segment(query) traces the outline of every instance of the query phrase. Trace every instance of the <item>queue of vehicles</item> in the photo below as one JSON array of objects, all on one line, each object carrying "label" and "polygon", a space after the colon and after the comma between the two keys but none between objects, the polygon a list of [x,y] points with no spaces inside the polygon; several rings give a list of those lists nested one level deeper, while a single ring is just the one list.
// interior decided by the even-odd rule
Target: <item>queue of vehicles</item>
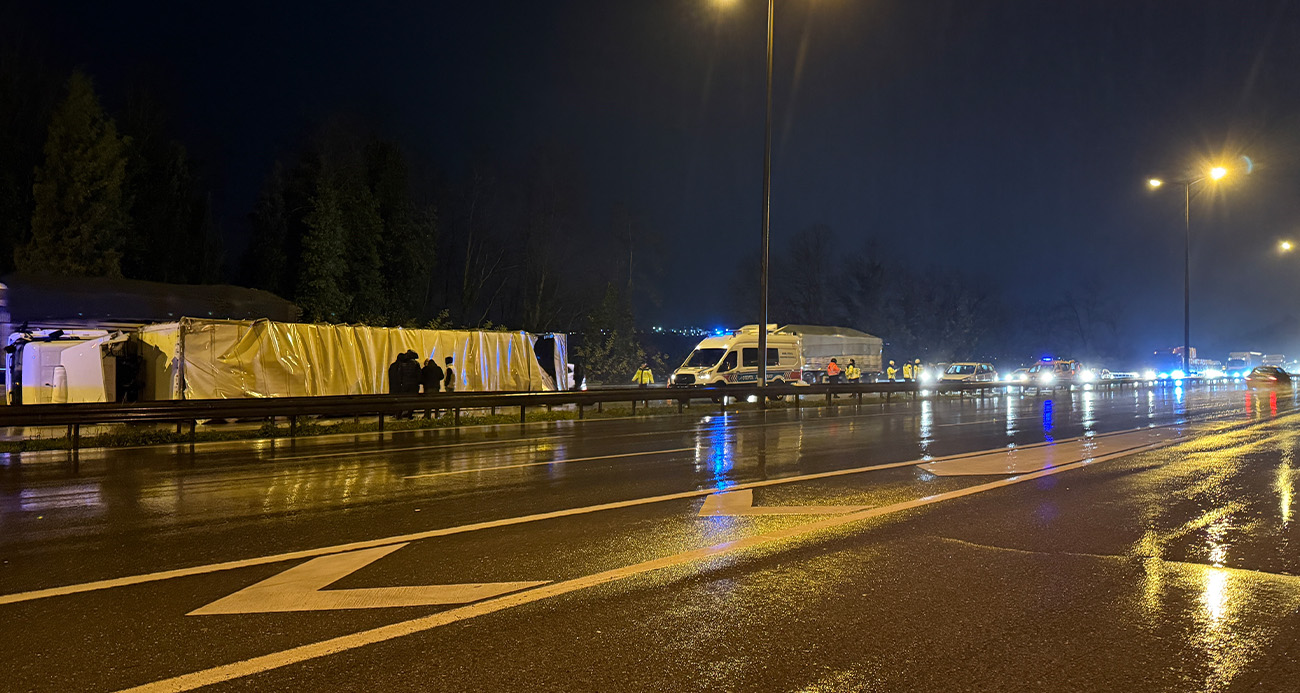
[{"label": "queue of vehicles", "polygon": [[[1231,352],[1225,369],[1217,369],[1217,362],[1198,361],[1196,365],[1211,364],[1191,376],[1178,369],[1165,370],[1123,371],[1100,368],[1072,359],[1045,357],[1029,366],[1017,368],[1000,374],[992,363],[975,361],[932,364],[919,369],[921,383],[1003,383],[1032,387],[1050,387],[1087,384],[1110,379],[1147,380],[1181,380],[1188,377],[1239,379],[1253,384],[1290,382],[1284,355],[1255,352]],[[888,379],[883,369],[883,341],[878,337],[850,328],[808,325],[772,325],[767,326],[765,374],[769,384],[803,385],[824,382],[845,382],[848,375],[857,373],[859,382],[876,382]],[[759,325],[746,325],[738,329],[705,337],[668,379],[668,387],[722,387],[757,383],[759,376]]]}]

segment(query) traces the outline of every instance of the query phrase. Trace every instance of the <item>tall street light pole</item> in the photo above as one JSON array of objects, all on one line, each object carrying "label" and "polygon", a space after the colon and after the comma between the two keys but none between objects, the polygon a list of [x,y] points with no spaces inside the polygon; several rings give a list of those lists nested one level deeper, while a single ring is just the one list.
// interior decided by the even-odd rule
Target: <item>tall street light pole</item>
[{"label": "tall street light pole", "polygon": [[[758,387],[765,387],[767,383],[768,285],[769,267],[770,190],[771,182],[773,54],[774,16],[774,0],[768,0],[766,55],[766,114],[763,174],[761,261],[760,292],[760,315],[758,339]],[[764,398],[760,395],[759,400],[761,408]]]},{"label": "tall street light pole", "polygon": [[[1192,186],[1207,180],[1218,180],[1224,177],[1228,171],[1223,167],[1215,166],[1204,176],[1179,180],[1174,182],[1184,187],[1185,195],[1185,212],[1184,217],[1185,227],[1184,282],[1184,334],[1182,360],[1182,370],[1184,375],[1190,375],[1190,220],[1190,193]],[[1160,188],[1164,183],[1163,179],[1153,178],[1147,182],[1152,189]]]}]

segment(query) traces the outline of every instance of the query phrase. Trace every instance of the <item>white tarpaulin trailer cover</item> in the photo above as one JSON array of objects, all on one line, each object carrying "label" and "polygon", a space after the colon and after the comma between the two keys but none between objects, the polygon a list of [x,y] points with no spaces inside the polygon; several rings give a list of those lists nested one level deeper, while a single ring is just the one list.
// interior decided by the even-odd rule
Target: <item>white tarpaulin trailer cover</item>
[{"label": "white tarpaulin trailer cover", "polygon": [[[159,398],[179,396],[178,388],[183,386],[185,399],[375,394],[388,392],[387,368],[398,355],[413,349],[422,363],[431,356],[442,367],[446,356],[453,356],[458,391],[554,391],[556,382],[540,365],[533,348],[538,337],[522,332],[414,329],[251,321],[208,320],[185,318],[178,322],[144,328],[139,335],[151,354],[146,356],[148,375],[146,388]],[[556,335],[556,351],[563,353],[563,335]]]}]

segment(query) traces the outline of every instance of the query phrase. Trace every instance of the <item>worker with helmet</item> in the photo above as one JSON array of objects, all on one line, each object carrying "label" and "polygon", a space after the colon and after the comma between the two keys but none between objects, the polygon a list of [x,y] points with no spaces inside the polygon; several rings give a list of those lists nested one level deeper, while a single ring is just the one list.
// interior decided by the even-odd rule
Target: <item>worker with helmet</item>
[{"label": "worker with helmet", "polygon": [[887,377],[887,381],[892,382],[897,379],[898,371],[893,360],[890,360],[886,371]]}]

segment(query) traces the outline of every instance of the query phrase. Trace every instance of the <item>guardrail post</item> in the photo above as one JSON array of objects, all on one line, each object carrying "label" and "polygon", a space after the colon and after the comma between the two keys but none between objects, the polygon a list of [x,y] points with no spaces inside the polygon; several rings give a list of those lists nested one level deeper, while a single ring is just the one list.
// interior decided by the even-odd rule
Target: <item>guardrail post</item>
[{"label": "guardrail post", "polygon": [[603,413],[603,401],[598,401],[597,403],[597,407],[598,413]]},{"label": "guardrail post", "polygon": [[74,457],[79,448],[80,444],[80,424],[73,424],[69,426],[70,432],[70,444],[71,448],[74,453]]},{"label": "guardrail post", "polygon": [[491,408],[490,406],[490,416],[495,417],[497,413],[497,408],[496,406],[492,406]]},{"label": "guardrail post", "polygon": [[385,429],[385,417],[383,413],[379,411],[378,416],[378,431],[382,433]]},{"label": "guardrail post", "polygon": [[677,401],[677,410],[680,415],[683,412],[684,400],[679,398]]},{"label": "guardrail post", "polygon": [[520,418],[519,420],[520,424],[524,424],[526,421],[526,405],[520,405]]},{"label": "guardrail post", "polygon": [[584,419],[584,412],[585,406],[581,403],[577,403],[578,415],[578,419],[580,420]]},{"label": "guardrail post", "polygon": [[295,439],[297,432],[297,415],[292,415],[289,417],[290,421],[290,437]]},{"label": "guardrail post", "polygon": [[631,402],[631,412],[634,417],[636,413],[636,407],[637,401],[638,400],[634,399]]},{"label": "guardrail post", "polygon": [[197,420],[192,418],[189,422],[189,443],[192,451],[196,441],[196,434]]},{"label": "guardrail post", "polygon": [[454,426],[459,427],[461,423],[461,412],[460,408],[455,408],[453,415],[453,422]]}]

